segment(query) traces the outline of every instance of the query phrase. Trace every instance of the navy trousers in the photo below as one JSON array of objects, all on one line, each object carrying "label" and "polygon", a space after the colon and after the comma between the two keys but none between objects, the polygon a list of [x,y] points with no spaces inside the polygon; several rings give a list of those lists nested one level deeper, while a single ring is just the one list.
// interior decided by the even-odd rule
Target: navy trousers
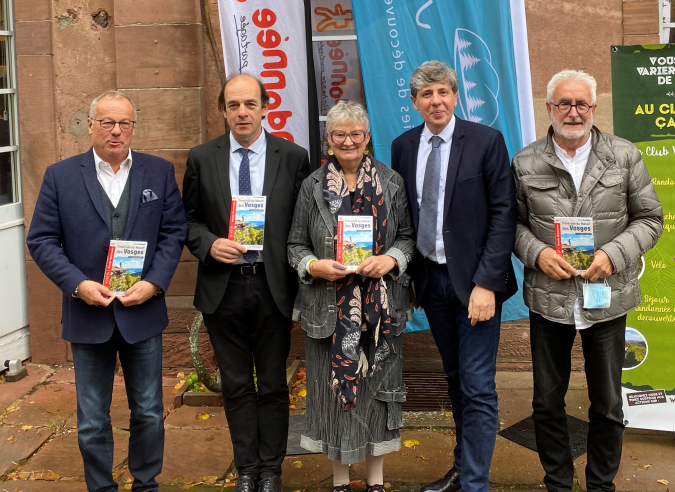
[{"label": "navy trousers", "polygon": [[421,304],[425,311],[435,341],[440,353],[448,382],[448,391],[455,419],[457,444],[454,453],[456,466],[461,469],[460,484],[464,492],[487,492],[489,483],[489,471],[495,443],[498,422],[497,395],[495,386],[496,358],[500,334],[501,304],[497,305],[493,319],[472,326],[468,314],[468,308],[461,303],[452,286],[446,265],[436,265],[428,261],[429,279]]}]

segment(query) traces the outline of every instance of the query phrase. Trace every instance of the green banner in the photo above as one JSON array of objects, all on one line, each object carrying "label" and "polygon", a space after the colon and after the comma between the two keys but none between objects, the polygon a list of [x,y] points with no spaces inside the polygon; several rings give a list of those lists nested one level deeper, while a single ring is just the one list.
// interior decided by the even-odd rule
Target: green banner
[{"label": "green banner", "polygon": [[671,431],[675,430],[675,45],[615,46],[611,48],[614,133],[634,143],[640,151],[663,207],[664,217],[664,231],[657,245],[644,256],[638,267],[642,299],[642,305],[628,314],[626,333],[626,352],[622,380],[625,418],[627,426]]}]

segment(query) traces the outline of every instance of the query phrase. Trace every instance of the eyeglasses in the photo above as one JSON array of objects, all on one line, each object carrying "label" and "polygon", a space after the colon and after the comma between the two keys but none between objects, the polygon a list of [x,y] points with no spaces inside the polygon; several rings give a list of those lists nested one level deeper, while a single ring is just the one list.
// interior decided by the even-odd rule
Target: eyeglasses
[{"label": "eyeglasses", "polygon": [[98,120],[94,120],[98,122],[101,128],[106,131],[112,131],[115,125],[119,125],[120,130],[124,132],[129,131],[133,128],[136,122],[127,120],[119,121],[119,122],[111,120]]},{"label": "eyeglasses", "polygon": [[576,108],[578,114],[582,115],[588,113],[591,107],[589,104],[585,103],[573,104],[566,103],[562,103],[556,104],[550,103],[554,106],[557,107],[558,111],[562,114],[570,114],[572,107]]},{"label": "eyeglasses", "polygon": [[367,133],[363,130],[355,130],[349,133],[340,130],[336,130],[330,133],[331,139],[334,143],[338,144],[342,144],[346,139],[349,136],[351,140],[354,144],[359,144],[364,142]]}]

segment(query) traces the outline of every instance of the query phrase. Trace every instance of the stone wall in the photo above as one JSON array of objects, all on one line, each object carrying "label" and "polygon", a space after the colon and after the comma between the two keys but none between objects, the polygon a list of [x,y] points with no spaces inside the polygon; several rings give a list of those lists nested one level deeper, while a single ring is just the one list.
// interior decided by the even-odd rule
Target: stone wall
[{"label": "stone wall", "polygon": [[[181,185],[188,149],[223,133],[225,124],[215,105],[221,84],[222,49],[216,0],[159,0],[15,0],[22,169],[26,223],[29,227],[34,205],[46,167],[56,161],[87,150],[90,146],[86,120],[91,99],[107,89],[123,89],[138,106],[138,123],[132,148],[164,157],[175,164],[177,182]],[[526,8],[537,136],[544,136],[549,125],[545,108],[546,84],[552,75],[563,68],[585,69],[598,79],[598,107],[595,123],[603,130],[612,132],[610,45],[658,42],[658,0],[566,0],[561,2],[526,0]],[[69,349],[60,337],[60,293],[28,258],[28,271],[32,357],[35,362],[62,363],[69,359]],[[196,277],[196,259],[186,250],[167,294],[170,322],[164,338],[166,367],[190,365],[187,331],[196,313],[191,305]],[[504,323],[499,354],[500,368],[518,370],[530,367],[528,322]],[[440,363],[430,332],[406,335],[404,352],[408,361],[417,370],[440,370]],[[294,331],[291,356],[304,356],[303,332]],[[201,346],[208,359],[214,358],[204,332]],[[573,349],[576,367],[582,361],[578,346]]]}]

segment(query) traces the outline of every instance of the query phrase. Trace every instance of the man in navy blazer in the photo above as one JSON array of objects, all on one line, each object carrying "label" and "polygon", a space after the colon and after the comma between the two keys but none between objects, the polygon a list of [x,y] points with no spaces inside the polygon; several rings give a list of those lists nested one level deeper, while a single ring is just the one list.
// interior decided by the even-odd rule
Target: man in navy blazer
[{"label": "man in navy blazer", "polygon": [[[161,158],[130,151],[130,145],[135,127],[136,111],[132,101],[121,92],[108,91],[92,101],[88,124],[93,148],[87,152],[53,164],[46,170],[27,239],[28,249],[37,265],[63,292],[62,312],[63,338],[71,343],[76,377],[78,439],[83,460],[88,491],[116,492],[119,486],[112,477],[113,437],[110,418],[110,408],[117,355],[122,365],[130,410],[129,470],[134,478],[134,491],[158,491],[156,479],[162,468],[164,437],[162,392],[162,332],[168,324],[167,308],[163,294],[168,288],[180,258],[187,230],[184,210],[171,163]],[[148,242],[140,280],[127,290],[124,297],[114,297],[108,288],[102,285],[110,239]]]},{"label": "man in navy blazer", "polygon": [[443,361],[457,430],[454,467],[442,478],[423,487],[422,492],[488,491],[489,470],[497,430],[497,396],[494,382],[502,303],[518,290],[511,262],[516,226],[516,205],[513,185],[510,181],[509,158],[503,137],[500,132],[486,126],[462,120],[454,115],[458,94],[457,74],[440,61],[433,61],[418,67],[412,75],[410,85],[412,102],[426,123],[401,134],[392,144],[392,166],[405,180],[417,233],[417,258],[408,266],[415,283],[416,297],[424,310]]}]

